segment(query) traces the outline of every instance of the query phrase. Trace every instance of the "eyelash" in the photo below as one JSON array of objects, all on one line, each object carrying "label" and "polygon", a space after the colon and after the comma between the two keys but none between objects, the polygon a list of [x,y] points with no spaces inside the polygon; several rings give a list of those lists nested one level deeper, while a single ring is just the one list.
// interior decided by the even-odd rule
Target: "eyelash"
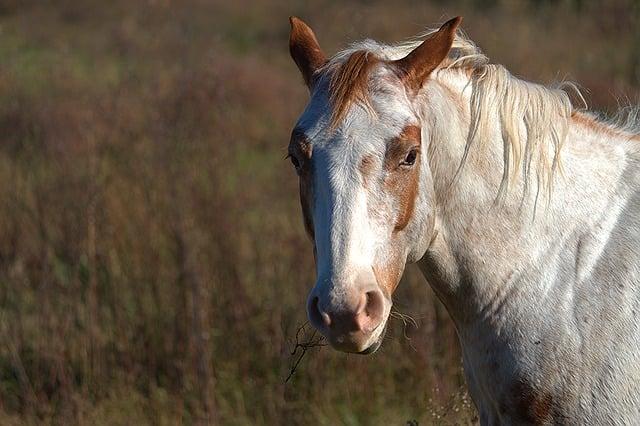
[{"label": "eyelash", "polygon": [[299,170],[300,168],[300,163],[298,159],[293,155],[292,154],[288,154],[286,158],[286,159],[288,158],[296,170]]}]

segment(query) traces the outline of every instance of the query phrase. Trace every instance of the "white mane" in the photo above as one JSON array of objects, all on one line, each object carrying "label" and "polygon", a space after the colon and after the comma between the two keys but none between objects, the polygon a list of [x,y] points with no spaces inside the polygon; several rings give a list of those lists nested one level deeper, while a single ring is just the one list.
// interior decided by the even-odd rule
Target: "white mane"
[{"label": "white mane", "polygon": [[[448,59],[441,65],[441,69],[462,69],[471,70],[471,121],[464,156],[458,171],[462,169],[469,151],[478,141],[487,139],[488,132],[495,131],[495,118],[498,117],[504,150],[503,177],[499,192],[500,197],[506,190],[511,182],[519,176],[523,177],[525,193],[528,189],[530,175],[534,169],[539,190],[545,188],[551,192],[554,173],[559,167],[561,149],[567,133],[570,119],[575,112],[586,107],[586,102],[575,84],[566,81],[550,87],[515,78],[503,65],[489,63],[488,59],[474,43],[459,31],[456,35]],[[345,63],[354,53],[364,51],[381,60],[396,60],[404,57],[421,44],[423,39],[436,31],[430,30],[414,39],[394,45],[387,45],[368,39],[352,44],[332,57],[327,66],[336,68]],[[634,134],[640,133],[640,107],[621,109],[612,120],[597,119],[600,123],[620,132]],[[570,91],[582,104],[579,109],[571,102]]]}]

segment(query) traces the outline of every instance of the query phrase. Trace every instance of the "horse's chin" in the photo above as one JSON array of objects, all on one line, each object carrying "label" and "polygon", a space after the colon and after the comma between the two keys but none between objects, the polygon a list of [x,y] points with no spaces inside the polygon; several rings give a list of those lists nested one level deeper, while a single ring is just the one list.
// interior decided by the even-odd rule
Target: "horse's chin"
[{"label": "horse's chin", "polygon": [[380,340],[371,345],[367,348],[361,352],[357,352],[356,354],[361,355],[368,355],[373,353],[377,351],[381,345],[382,343],[382,339],[380,339]]},{"label": "horse's chin", "polygon": [[363,351],[357,352],[357,354],[362,355],[369,355],[375,352],[381,347],[386,331],[387,326],[386,323],[382,332],[378,338],[376,342],[375,342],[365,349]]},{"label": "horse's chin", "polygon": [[[333,349],[342,352],[360,355],[368,355],[377,351],[382,344],[387,328],[387,324],[380,324],[378,328],[383,330],[377,337],[374,342],[369,344],[366,348],[362,349],[355,341],[345,341],[340,338],[334,339],[328,336],[325,336]],[[374,330],[375,333],[378,330]]]}]

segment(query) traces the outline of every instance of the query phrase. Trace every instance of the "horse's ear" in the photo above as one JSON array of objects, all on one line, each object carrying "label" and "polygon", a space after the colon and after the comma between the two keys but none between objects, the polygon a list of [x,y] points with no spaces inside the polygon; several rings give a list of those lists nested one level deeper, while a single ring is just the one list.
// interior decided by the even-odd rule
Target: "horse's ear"
[{"label": "horse's ear", "polygon": [[443,24],[439,30],[433,34],[410,53],[403,58],[393,62],[400,70],[403,76],[405,83],[411,90],[416,91],[420,89],[426,79],[441,63],[447,56],[452,46],[457,29],[462,20],[462,17],[456,17]]},{"label": "horse's ear", "polygon": [[315,34],[309,26],[299,18],[292,16],[290,19],[291,28],[289,40],[289,44],[290,54],[301,72],[306,85],[311,88],[313,81],[313,75],[316,70],[326,63],[326,58],[320,47]]}]

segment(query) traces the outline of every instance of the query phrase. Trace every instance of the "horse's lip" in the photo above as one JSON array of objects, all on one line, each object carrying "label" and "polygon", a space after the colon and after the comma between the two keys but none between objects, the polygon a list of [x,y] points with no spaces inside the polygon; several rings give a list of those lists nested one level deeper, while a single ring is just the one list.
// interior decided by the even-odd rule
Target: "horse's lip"
[{"label": "horse's lip", "polygon": [[383,338],[386,333],[387,323],[386,325],[385,323],[383,332],[379,336],[378,340],[362,351],[356,353],[356,354],[363,355],[368,355],[378,350],[382,344]]},{"label": "horse's lip", "polygon": [[372,353],[376,351],[379,347],[379,342],[375,342],[375,343],[371,345],[367,348],[364,350],[360,352],[357,352],[358,355],[367,355]]}]

